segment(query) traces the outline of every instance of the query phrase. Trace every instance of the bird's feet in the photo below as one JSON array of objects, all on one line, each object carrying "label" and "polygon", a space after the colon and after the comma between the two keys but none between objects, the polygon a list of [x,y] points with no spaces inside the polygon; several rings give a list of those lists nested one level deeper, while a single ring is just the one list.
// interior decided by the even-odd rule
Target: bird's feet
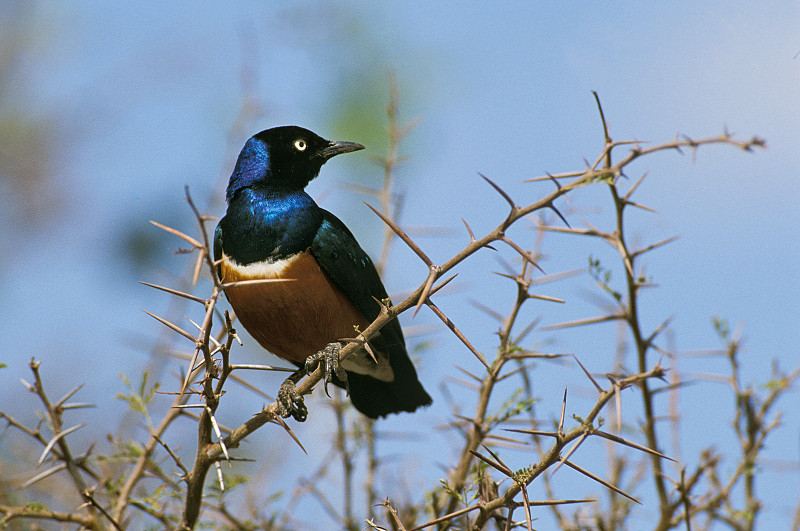
[{"label": "bird's feet", "polygon": [[302,376],[302,371],[298,371],[283,382],[278,392],[277,399],[279,414],[284,418],[292,417],[299,422],[303,422],[307,419],[308,411],[303,398],[297,391],[295,386],[296,384],[295,376],[299,374]]},{"label": "bird's feet", "polygon": [[323,368],[325,392],[330,397],[327,387],[328,383],[332,381],[334,377],[345,384],[345,390],[349,393],[346,371],[339,364],[339,354],[342,348],[340,343],[330,343],[322,350],[310,356],[306,360],[304,368],[295,372],[281,384],[277,397],[279,413],[282,418],[292,417],[299,422],[303,422],[307,419],[308,411],[303,398],[296,388],[296,383],[305,375],[313,372],[321,363]]},{"label": "bird's feet", "polygon": [[327,386],[332,380],[334,376],[341,382],[343,382],[347,393],[349,394],[349,389],[346,371],[340,366],[339,355],[342,347],[340,343],[330,343],[322,350],[308,357],[305,363],[305,371],[310,374],[321,364],[323,364],[324,384],[326,395],[330,398]]}]

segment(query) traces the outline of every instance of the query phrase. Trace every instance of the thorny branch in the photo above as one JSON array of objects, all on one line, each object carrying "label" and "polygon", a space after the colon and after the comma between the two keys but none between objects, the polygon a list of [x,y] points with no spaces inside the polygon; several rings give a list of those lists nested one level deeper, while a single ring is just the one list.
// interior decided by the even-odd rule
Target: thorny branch
[{"label": "thorny branch", "polygon": [[[620,215],[629,200],[616,194],[616,181],[623,173],[625,166],[640,156],[662,150],[691,149],[710,143],[732,144],[746,150],[764,144],[759,138],[744,142],[733,141],[727,134],[715,138],[698,140],[685,139],[643,149],[635,147],[619,163],[611,164],[610,156],[613,148],[627,145],[631,142],[613,142],[609,139],[602,154],[594,165],[579,173],[549,176],[554,180],[573,176],[572,181],[558,186],[539,200],[524,206],[518,205],[499,185],[483,177],[509,203],[510,211],[497,227],[479,238],[470,230],[470,241],[463,249],[441,265],[434,264],[422,249],[392,220],[373,209],[399,237],[411,247],[428,266],[429,272],[425,280],[405,299],[391,307],[384,306],[378,318],[360,333],[359,340],[368,340],[392,319],[413,307],[427,306],[437,310],[430,296],[442,286],[437,281],[479,250],[503,242],[520,256],[526,269],[523,273],[523,279],[530,268],[538,268],[535,256],[519,247],[505,235],[508,228],[538,210],[558,210],[554,203],[574,189],[599,182],[606,182],[616,199]],[[207,373],[203,381],[203,395],[207,408],[201,414],[199,442],[195,465],[187,478],[189,490],[183,524],[187,529],[193,526],[199,512],[203,481],[208,468],[260,427],[269,422],[277,423],[287,428],[278,415],[278,404],[273,402],[218,442],[212,442],[211,417],[218,404],[219,395],[211,386],[211,380],[218,377],[222,382],[230,369],[215,366],[208,340],[213,319],[213,305],[224,289],[215,279],[212,294],[206,301],[207,313],[202,328],[206,335],[197,339],[197,354],[203,354]],[[457,491],[463,488],[473,462],[472,454],[489,433],[485,432],[488,400],[506,362],[510,359],[501,355],[489,368],[481,386],[481,393],[462,457],[451,474],[452,488]],[[615,234],[603,234],[604,239],[612,239],[624,258],[629,281],[629,307],[622,316],[635,330],[638,325],[635,303],[636,294],[640,286],[634,274],[634,254],[628,251],[620,224]],[[561,437],[543,461],[544,470],[559,460],[559,453],[564,444],[593,429],[589,423],[582,431],[571,432],[568,438]],[[533,472],[507,491],[507,496],[490,509],[509,505],[522,488],[542,472]],[[196,212],[204,244],[199,250],[212,273],[215,266],[208,250],[208,236],[203,216]],[[646,359],[642,353],[639,371],[641,378],[631,377],[641,388],[646,389],[646,379],[662,372],[658,367],[648,369]],[[308,394],[323,376],[319,369],[296,384],[299,393]],[[506,332],[503,347],[507,357],[515,345],[509,340],[513,317]],[[594,418],[607,400],[617,395],[612,393],[598,400],[598,406],[586,419]],[[357,350],[358,344],[345,345],[340,355],[343,360]],[[634,331],[644,354],[650,347],[641,333]],[[458,499],[450,498],[442,509],[452,513]],[[451,330],[474,352],[466,338],[452,325]],[[657,448],[657,441],[648,437],[648,447]],[[653,455],[654,463],[660,462],[660,455]],[[530,298],[525,290],[521,300]],[[229,342],[223,352],[231,347]],[[222,389],[218,382],[217,391]],[[570,232],[569,228],[560,231]]]},{"label": "thorny branch", "polygon": [[[599,438],[616,447],[628,446],[647,456],[660,506],[655,529],[690,528],[692,520],[701,514],[737,529],[752,529],[760,507],[753,472],[767,436],[778,426],[778,417],[770,418],[776,399],[800,378],[800,368],[787,375],[776,371],[774,384],[764,398],[741,384],[737,359],[739,341],[725,336],[732,374],[728,382],[735,395],[735,430],[743,453],[735,470],[723,480],[719,473],[720,457],[708,452],[694,470],[681,469],[679,479],[671,479],[664,469],[656,423],[660,420],[653,400],[657,393],[673,387],[652,388],[653,379],[663,379],[665,371],[651,354],[665,351],[655,343],[669,321],[647,333],[639,319],[638,294],[649,285],[637,260],[669,242],[672,238],[633,250],[626,236],[624,214],[628,206],[653,210],[630,199],[643,178],[623,193],[618,186],[628,164],[643,156],[664,150],[694,151],[707,144],[727,144],[747,151],[764,146],[763,140],[736,141],[726,132],[717,137],[695,140],[686,137],[644,148],[636,141],[613,142],[598,100],[605,145],[594,162],[581,171],[549,175],[529,181],[550,181],[555,188],[535,202],[521,205],[496,182],[481,176],[508,204],[508,212],[495,228],[478,237],[464,220],[469,242],[447,261],[438,265],[397,223],[403,197],[394,194],[392,171],[400,159],[397,144],[409,129],[397,125],[397,101],[395,92],[387,110],[390,120],[390,150],[384,161],[384,186],[377,194],[381,209],[373,209],[386,225],[380,265],[385,265],[394,236],[408,245],[426,266],[428,272],[411,294],[394,306],[384,306],[379,317],[356,338],[366,342],[388,322],[409,309],[429,308],[478,360],[480,372],[474,374],[462,369],[477,385],[477,401],[471,417],[455,415],[452,426],[464,433],[463,445],[443,487],[431,493],[428,522],[409,524],[387,498],[382,504],[394,529],[444,529],[457,525],[481,530],[491,521],[508,530],[517,527],[533,529],[533,507],[549,506],[564,529],[571,525],[559,506],[593,503],[588,499],[558,500],[552,494],[550,479],[564,465],[569,469],[558,473],[579,473],[603,485],[609,492],[612,511],[594,516],[599,527],[620,528],[636,499],[621,487],[623,461],[606,480],[570,460],[590,438]],[[61,413],[73,406],[65,403],[77,389],[53,405],[47,397],[35,362],[30,363],[36,382],[26,386],[41,398],[53,435],[50,439],[1,412],[7,423],[44,446],[40,463],[49,457],[56,465],[28,480],[28,484],[64,471],[86,503],[74,513],[0,505],[1,524],[17,518],[36,518],[75,523],[89,529],[126,528],[131,519],[128,508],[135,508],[170,528],[194,529],[204,505],[236,528],[256,528],[231,514],[223,503],[212,507],[202,494],[210,467],[217,466],[219,491],[226,490],[218,462],[235,459],[230,452],[266,422],[279,425],[299,444],[290,427],[279,416],[274,401],[233,430],[221,427],[215,415],[233,371],[254,367],[230,364],[230,351],[237,338],[232,315],[220,315],[215,304],[227,286],[217,280],[206,222],[210,220],[198,210],[187,191],[186,198],[197,220],[200,238],[194,238],[172,228],[153,223],[189,244],[197,254],[192,281],[205,270],[214,283],[207,298],[152,284],[147,285],[203,307],[205,315],[192,332],[156,315],[150,315],[194,344],[191,360],[170,408],[156,426],[150,425],[148,438],[118,487],[99,487],[102,477],[88,464],[92,449],[75,458],[66,442],[69,435],[84,425],[63,428]],[[531,292],[537,285],[578,272],[536,277],[541,257],[538,248],[546,231],[602,239],[618,252],[625,274],[625,289],[620,292],[604,286],[614,297],[617,307],[609,314],[556,325],[552,329],[611,321],[623,322],[633,340],[636,374],[610,376],[607,390],[584,368],[598,395],[595,402],[572,429],[565,429],[568,399],[565,391],[560,418],[554,430],[543,430],[534,412],[528,371],[530,360],[552,359],[563,355],[525,351],[520,343],[537,325],[536,321],[517,331],[520,310],[529,300],[563,301]],[[483,248],[495,249],[505,244],[520,260],[520,269],[502,275],[517,286],[516,300],[498,328],[499,350],[492,360],[474,348],[467,336],[432,299],[454,276],[452,270]],[[556,205],[571,191],[589,185],[607,185],[616,212],[614,229],[573,228]],[[615,404],[618,430],[621,426],[621,390],[632,387],[639,388],[644,417],[644,445],[601,430],[601,412]],[[343,402],[338,401],[338,446],[344,468],[345,483],[344,510],[333,505],[311,482],[302,490],[317,496],[335,520],[350,528],[359,528],[352,507],[353,453],[348,444]],[[134,491],[148,474],[159,478],[177,492],[185,486],[181,520],[133,496]],[[198,443],[194,462],[187,468],[164,441],[165,431],[181,414],[198,421]],[[565,226],[541,225],[535,250],[524,249],[506,234],[508,229],[533,213],[553,212]],[[522,381],[522,397],[500,414],[490,414],[488,405],[498,383],[518,376]],[[495,449],[502,446],[533,447],[538,454],[537,461],[517,471],[510,468]],[[374,424],[366,425],[369,444],[369,502],[378,499],[373,480],[379,462],[374,453]],[[180,471],[180,483],[164,475],[153,462],[158,449],[162,448]],[[297,391],[307,395],[323,376],[320,369],[297,383]],[[538,478],[551,500],[529,500],[527,487]],[[731,492],[743,484],[745,507],[738,510],[731,501]],[[350,356],[360,345],[355,342],[342,348],[341,357]],[[629,150],[614,164],[611,155],[623,147]],[[368,525],[382,530],[370,511]],[[525,513],[521,521],[511,519],[518,508]],[[697,494],[706,482],[710,485],[708,493]],[[496,483],[489,472],[505,478]],[[580,528],[578,511],[574,528]],[[528,421],[518,418],[527,411]]]}]

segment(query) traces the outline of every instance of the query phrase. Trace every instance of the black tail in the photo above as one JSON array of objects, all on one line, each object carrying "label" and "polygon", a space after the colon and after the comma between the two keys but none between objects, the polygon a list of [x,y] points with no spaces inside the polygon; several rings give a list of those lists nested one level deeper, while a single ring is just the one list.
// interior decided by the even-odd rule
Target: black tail
[{"label": "black tail", "polygon": [[407,354],[403,351],[403,356],[394,355],[391,361],[396,378],[391,382],[385,382],[369,376],[348,371],[348,378],[350,398],[355,408],[365,415],[373,419],[393,413],[415,411],[418,407],[430,405],[432,400],[419,381],[415,370]]},{"label": "black tail", "polygon": [[[416,371],[406,351],[402,336],[396,335],[395,327],[399,331],[399,324],[394,327],[387,327],[389,333],[381,333],[370,342],[379,352],[389,352],[390,363],[395,377],[391,382],[383,381],[368,375],[347,371],[347,384],[333,375],[331,382],[343,389],[349,389],[349,396],[354,407],[363,414],[373,419],[393,413],[406,412],[414,412],[417,408],[431,404],[432,400],[419,381]],[[301,368],[302,364],[296,363]]]},{"label": "black tail", "polygon": [[395,319],[389,322],[379,333],[370,340],[372,347],[379,352],[388,353],[391,366],[395,376],[393,381],[387,382],[365,375],[348,371],[349,394],[354,407],[365,415],[373,419],[393,413],[404,412],[414,412],[418,407],[432,404],[432,400],[419,381],[414,367],[408,355],[399,322]]}]

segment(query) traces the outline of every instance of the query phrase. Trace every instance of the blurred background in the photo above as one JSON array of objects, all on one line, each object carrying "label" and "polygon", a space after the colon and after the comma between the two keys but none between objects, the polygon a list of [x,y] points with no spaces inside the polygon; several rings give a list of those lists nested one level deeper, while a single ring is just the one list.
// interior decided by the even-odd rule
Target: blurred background
[{"label": "blurred background", "polygon": [[[718,315],[743,332],[745,385],[768,382],[774,362],[788,370],[798,364],[800,302],[800,208],[800,5],[794,1],[552,3],[378,2],[109,3],[3,0],[0,6],[0,274],[5,289],[0,408],[30,422],[39,404],[18,381],[31,378],[27,362],[35,356],[53,398],[82,383],[77,399],[98,405],[79,414],[89,425],[69,437],[77,444],[103,440],[107,432],[142,438],[141,418],[125,413],[123,374],[136,384],[144,370],[167,391],[175,390],[182,362],[165,355],[168,349],[191,349],[140,310],[198,318],[200,308],[175,309],[171,297],[138,284],[145,280],[207,295],[208,279],[192,289],[185,281],[193,259],[171,252],[183,243],[149,224],[152,219],[196,235],[196,224],[184,199],[184,184],[205,214],[224,215],[224,189],[241,145],[254,133],[275,125],[297,124],[328,138],[364,143],[368,151],[333,160],[308,191],[349,226],[373,258],[379,253],[384,225],[362,202],[378,202],[350,185],[379,187],[388,140],[385,110],[393,77],[398,84],[401,122],[418,124],[400,146],[405,162],[396,170],[396,188],[404,197],[400,221],[435,262],[445,262],[469,241],[461,216],[479,236],[502,221],[508,206],[477,174],[491,178],[520,203],[530,203],[551,189],[552,183],[522,183],[543,174],[579,170],[597,157],[603,144],[602,126],[591,90],[599,94],[613,139],[663,143],[683,134],[697,139],[729,131],[737,138],[764,137],[768,150],[747,154],[726,145],[646,157],[631,166],[630,181],[648,173],[635,198],[659,213],[632,212],[627,231],[644,245],[678,234],[682,238],[644,259],[657,288],[643,294],[643,319],[651,328],[674,316],[661,347],[682,354],[668,363],[696,382],[682,392],[681,459],[692,464],[703,447],[734,453],[730,397],[716,375],[727,374],[724,360],[687,353],[721,347],[710,320]],[[379,422],[379,450],[387,462],[378,488],[415,500],[435,485],[461,442],[442,429],[453,406],[469,412],[474,397],[451,382],[456,364],[477,372],[479,364],[424,308],[416,317],[402,316],[422,381],[434,398],[434,407]],[[243,469],[261,485],[241,503],[260,503],[289,486],[278,481],[287,470],[310,475],[330,452],[332,417],[319,388],[310,400],[311,420],[295,427],[308,456],[272,426],[261,429],[240,452],[257,461]],[[504,315],[512,306],[517,287],[495,274],[515,257],[504,248],[497,256],[486,250],[462,266],[452,289],[435,300],[482,353],[495,353],[497,323],[472,301]],[[795,391],[783,408],[782,427],[771,436],[764,468],[765,518],[774,529],[787,527],[800,490],[800,415]],[[533,331],[525,346],[549,353],[574,353],[591,372],[612,371],[619,332],[612,324],[567,331]],[[593,280],[585,274],[540,288],[567,303],[531,302],[522,323],[541,317],[540,327],[604,312]],[[564,386],[569,387],[568,413],[581,414],[594,399],[591,386],[575,363],[543,364],[536,388],[541,416],[557,418]],[[548,274],[587,267],[590,254],[617,272],[611,283],[624,281],[613,250],[575,237],[546,236],[541,266]],[[612,231],[607,188],[594,187],[576,192],[560,206],[573,227],[586,222]],[[395,301],[424,281],[426,268],[401,242],[394,247],[383,279]],[[219,420],[233,428],[258,411],[265,399],[239,386],[229,386],[238,398],[222,405]],[[560,497],[579,497],[601,489],[563,469]],[[188,422],[167,433],[172,446],[190,458],[196,440]],[[237,359],[275,363],[244,333],[245,347],[234,350]],[[274,396],[282,374],[248,374],[249,381]],[[0,455],[8,462],[20,452],[8,430],[0,434]],[[310,502],[297,508],[299,521],[325,519],[323,508]],[[602,475],[602,447],[585,450],[584,464]],[[515,229],[516,240],[532,249],[536,236],[532,223]],[[629,393],[628,420],[636,426],[638,401]],[[535,457],[516,451],[507,458],[520,467]],[[5,477],[17,481],[29,477],[5,464]],[[642,519],[655,500],[644,489]]]}]

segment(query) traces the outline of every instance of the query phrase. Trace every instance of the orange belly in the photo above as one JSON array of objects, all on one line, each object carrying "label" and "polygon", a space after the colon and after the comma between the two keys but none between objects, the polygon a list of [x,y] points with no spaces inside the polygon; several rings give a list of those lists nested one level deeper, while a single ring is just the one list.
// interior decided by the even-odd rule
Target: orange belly
[{"label": "orange belly", "polygon": [[272,353],[286,360],[302,364],[308,356],[322,350],[326,345],[339,339],[357,336],[354,327],[364,330],[369,324],[341,291],[331,283],[311,254],[307,251],[298,255],[282,267],[272,270],[266,265],[260,273],[249,267],[243,268],[226,260],[221,264],[221,279],[223,283],[267,277],[286,279],[291,281],[232,287],[225,290],[228,299],[242,325],[259,344]]}]

